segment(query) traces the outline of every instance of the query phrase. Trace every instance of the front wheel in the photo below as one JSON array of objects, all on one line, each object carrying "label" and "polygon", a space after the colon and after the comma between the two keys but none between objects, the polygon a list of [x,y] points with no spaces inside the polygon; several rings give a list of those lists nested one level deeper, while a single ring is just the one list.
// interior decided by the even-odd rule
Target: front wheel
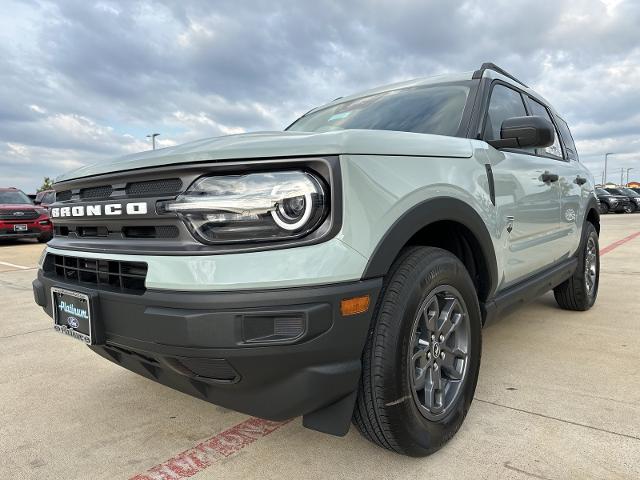
[{"label": "front wheel", "polygon": [[578,265],[573,275],[563,283],[554,288],[554,295],[557,302],[560,307],[567,310],[585,311],[591,308],[596,301],[599,284],[599,271],[600,267],[598,233],[592,223],[586,222],[583,228],[583,238],[578,256]]},{"label": "front wheel", "polygon": [[637,208],[635,204],[630,204],[624,207],[624,212],[627,213],[633,213],[635,212]]},{"label": "front wheel", "polygon": [[481,318],[477,296],[473,283],[466,269],[459,259],[447,251],[430,247],[413,247],[406,250],[395,263],[385,281],[383,291],[378,303],[363,356],[363,369],[353,421],[364,436],[381,447],[410,456],[425,456],[437,451],[457,432],[467,413],[476,387],[481,355]]}]

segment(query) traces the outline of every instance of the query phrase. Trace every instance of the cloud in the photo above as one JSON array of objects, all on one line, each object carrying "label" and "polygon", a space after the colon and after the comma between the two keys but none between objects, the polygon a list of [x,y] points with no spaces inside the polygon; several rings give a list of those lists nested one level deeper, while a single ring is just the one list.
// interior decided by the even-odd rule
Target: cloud
[{"label": "cloud", "polygon": [[633,167],[640,176],[640,88],[640,35],[640,3],[630,0],[496,1],[356,0],[348,2],[324,1],[307,2],[252,0],[242,1],[87,1],[8,0],[3,6],[4,15],[0,19],[0,155],[0,179],[28,190],[36,189],[44,175],[54,176],[74,166],[149,148],[147,133],[160,132],[159,146],[172,145],[199,138],[248,131],[282,129],[304,111],[342,95],[396,81],[447,72],[473,70],[486,60],[504,66],[544,95],[570,123],[581,157],[598,177],[605,151],[620,153],[610,158],[610,168]]}]

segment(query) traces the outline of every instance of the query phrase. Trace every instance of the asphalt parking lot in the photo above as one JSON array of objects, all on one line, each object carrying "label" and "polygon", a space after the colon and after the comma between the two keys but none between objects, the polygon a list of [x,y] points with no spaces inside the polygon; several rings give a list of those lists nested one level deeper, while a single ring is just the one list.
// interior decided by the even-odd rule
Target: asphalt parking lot
[{"label": "asphalt parking lot", "polygon": [[475,400],[460,432],[443,450],[426,459],[409,459],[377,448],[360,437],[354,427],[344,439],[331,437],[302,428],[300,418],[284,423],[264,422],[194,399],[129,372],[101,358],[75,340],[53,332],[51,320],[32,301],[31,283],[43,245],[28,241],[0,244],[0,366],[0,479],[126,479],[295,478],[318,479],[323,478],[554,479],[640,479],[640,215],[603,215],[601,239],[602,261],[600,292],[596,307],[585,313],[561,311],[549,294],[484,330],[483,360]]}]

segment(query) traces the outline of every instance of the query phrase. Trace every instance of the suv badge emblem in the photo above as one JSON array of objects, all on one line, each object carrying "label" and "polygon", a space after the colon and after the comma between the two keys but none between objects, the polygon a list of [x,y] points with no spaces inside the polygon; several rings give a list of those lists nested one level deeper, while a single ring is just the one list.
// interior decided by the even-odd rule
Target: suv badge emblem
[{"label": "suv badge emblem", "polygon": [[25,213],[21,211],[20,211],[13,212],[13,215],[16,216],[23,216],[24,214]]},{"label": "suv badge emblem", "polygon": [[68,326],[75,329],[78,328],[79,324],[79,320],[74,317],[68,317],[67,322]]},{"label": "suv badge emblem", "polygon": [[513,216],[507,216],[506,218],[507,222],[507,226],[506,229],[509,234],[513,231],[514,225],[514,220],[515,220]]}]

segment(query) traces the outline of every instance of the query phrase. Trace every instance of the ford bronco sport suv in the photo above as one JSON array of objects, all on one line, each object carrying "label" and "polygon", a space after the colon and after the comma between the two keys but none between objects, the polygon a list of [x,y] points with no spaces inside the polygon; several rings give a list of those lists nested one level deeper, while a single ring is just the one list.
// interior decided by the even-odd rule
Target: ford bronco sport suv
[{"label": "ford bronco sport suv", "polygon": [[0,239],[34,238],[43,243],[49,241],[52,237],[53,228],[46,209],[34,205],[33,201],[23,192],[15,188],[11,187],[9,188],[0,188]]},{"label": "ford bronco sport suv", "polygon": [[194,396],[248,414],[276,420],[302,416],[305,427],[344,436],[352,420],[365,437],[387,449],[413,456],[432,454],[457,432],[471,404],[480,367],[482,327],[504,312],[552,289],[561,309],[588,310],[596,300],[599,274],[598,234],[600,226],[592,176],[580,162],[567,124],[541,96],[491,63],[476,71],[398,84],[339,99],[305,114],[284,131],[225,136],[133,155],[79,169],[56,180],[57,201],[50,208],[56,230],[33,284],[36,302],[53,318],[54,329],[87,343],[94,352],[134,372]]}]

